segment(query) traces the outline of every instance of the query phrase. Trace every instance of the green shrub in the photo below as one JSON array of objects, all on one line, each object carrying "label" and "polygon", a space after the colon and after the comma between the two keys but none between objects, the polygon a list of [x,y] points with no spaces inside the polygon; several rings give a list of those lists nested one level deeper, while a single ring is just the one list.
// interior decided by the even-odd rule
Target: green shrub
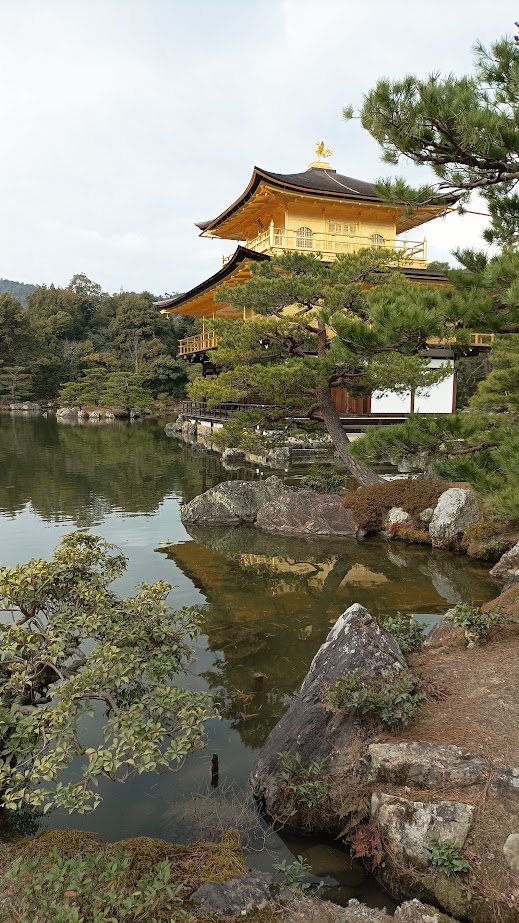
[{"label": "green shrub", "polygon": [[283,876],[286,886],[295,891],[303,893],[309,891],[312,887],[311,883],[304,880],[304,876],[309,874],[311,870],[310,866],[306,863],[300,854],[291,864],[284,860],[273,867]]},{"label": "green shrub", "polygon": [[1,904],[12,913],[12,919],[36,923],[121,923],[156,923],[163,920],[173,923],[183,916],[179,894],[181,887],[172,884],[170,878],[170,862],[160,862],[133,887],[127,878],[132,854],[123,850],[109,856],[99,852],[72,858],[63,858],[55,848],[44,857],[16,859],[2,876]]},{"label": "green shrub", "polygon": [[344,498],[344,505],[351,510],[360,527],[367,531],[378,531],[382,529],[389,510],[393,507],[399,507],[415,518],[425,509],[434,508],[440,496],[447,488],[446,482],[421,479],[402,479],[359,488],[355,491],[349,491]]},{"label": "green shrub", "polygon": [[463,628],[467,641],[481,644],[485,642],[492,627],[501,624],[519,623],[519,619],[509,616],[496,610],[484,611],[478,607],[472,607],[466,604],[460,604],[448,611],[445,616],[445,621],[456,628]]},{"label": "green shrub", "polygon": [[341,494],[345,486],[346,474],[342,471],[338,470],[332,466],[313,465],[309,467],[308,472],[302,480],[302,486],[322,493],[330,493]]},{"label": "green shrub", "polygon": [[455,873],[460,873],[468,871],[470,867],[468,861],[460,853],[460,847],[456,841],[451,839],[446,839],[442,840],[436,835],[429,837],[429,843],[427,847],[430,855],[429,860],[431,865],[449,876]]},{"label": "green shrub", "polygon": [[285,785],[288,793],[292,795],[298,805],[311,809],[322,806],[330,794],[328,783],[323,777],[324,771],[324,763],[315,761],[306,768],[302,766],[300,753],[292,755],[286,751],[279,754],[281,769],[281,778]]},{"label": "green shrub", "polygon": [[393,637],[396,641],[405,659],[421,648],[423,640],[423,625],[416,621],[414,617],[397,612],[395,615],[384,615],[379,618],[379,622]]},{"label": "green shrub", "polygon": [[391,728],[397,725],[406,725],[427,697],[417,687],[415,678],[410,671],[406,670],[373,678],[369,678],[358,669],[339,678],[325,693],[325,702],[330,708],[344,709],[355,708],[362,714],[372,714],[378,716],[383,724]]}]

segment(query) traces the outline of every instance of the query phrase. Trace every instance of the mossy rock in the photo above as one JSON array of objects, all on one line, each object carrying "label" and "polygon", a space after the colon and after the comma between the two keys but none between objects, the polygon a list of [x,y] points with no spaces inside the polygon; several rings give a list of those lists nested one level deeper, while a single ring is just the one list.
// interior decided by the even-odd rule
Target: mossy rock
[{"label": "mossy rock", "polygon": [[9,848],[11,858],[20,857],[24,859],[42,857],[55,850],[66,859],[93,852],[114,853],[124,851],[132,855],[128,871],[128,880],[132,886],[149,873],[160,861],[169,861],[171,869],[171,879],[173,883],[182,885],[182,896],[187,897],[206,881],[224,881],[246,874],[248,869],[244,862],[239,833],[235,830],[227,831],[220,842],[212,843],[202,840],[186,845],[181,845],[154,838],[141,837],[110,843],[104,842],[91,833],[77,830],[49,830],[40,833],[32,838],[17,842]]},{"label": "mossy rock", "polygon": [[65,858],[71,858],[82,853],[98,852],[108,845],[92,833],[79,830],[45,830],[30,838],[16,841],[11,847],[12,857],[20,857],[24,859],[33,858],[46,855],[53,850],[57,850],[59,854]]}]

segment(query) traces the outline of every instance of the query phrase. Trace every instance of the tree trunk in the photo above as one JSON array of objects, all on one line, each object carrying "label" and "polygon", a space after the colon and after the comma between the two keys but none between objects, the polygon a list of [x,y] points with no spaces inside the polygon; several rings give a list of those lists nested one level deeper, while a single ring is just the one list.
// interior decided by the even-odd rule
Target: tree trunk
[{"label": "tree trunk", "polygon": [[363,486],[380,483],[384,481],[382,477],[351,455],[349,449],[350,442],[341,422],[339,415],[328,387],[316,388],[316,395],[320,411],[327,430],[331,438],[337,453],[355,479]]},{"label": "tree trunk", "polygon": [[[352,475],[362,487],[380,483],[384,480],[370,468],[354,458],[350,453],[349,448],[350,442],[341,422],[339,414],[331,396],[330,390],[328,386],[316,388],[316,399],[324,422],[338,455]],[[318,357],[324,359],[328,346],[328,337],[324,321],[318,320]]]}]

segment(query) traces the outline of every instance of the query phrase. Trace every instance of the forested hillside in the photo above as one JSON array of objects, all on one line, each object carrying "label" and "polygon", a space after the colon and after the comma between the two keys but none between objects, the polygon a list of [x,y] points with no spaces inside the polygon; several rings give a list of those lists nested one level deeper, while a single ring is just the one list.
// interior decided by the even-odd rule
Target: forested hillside
[{"label": "forested hillside", "polygon": [[25,307],[27,297],[36,287],[35,285],[6,279],[0,279],[0,294],[6,293],[17,299]]},{"label": "forested hillside", "polygon": [[190,331],[193,323],[187,318],[167,318],[154,306],[155,296],[148,292],[122,292],[112,295],[103,292],[100,286],[82,274],[74,276],[67,287],[33,286],[26,299],[26,308],[9,292],[0,293],[0,402],[55,399],[80,404],[111,404],[151,406],[155,400],[183,394],[187,378],[184,365],[176,361],[178,339]]}]

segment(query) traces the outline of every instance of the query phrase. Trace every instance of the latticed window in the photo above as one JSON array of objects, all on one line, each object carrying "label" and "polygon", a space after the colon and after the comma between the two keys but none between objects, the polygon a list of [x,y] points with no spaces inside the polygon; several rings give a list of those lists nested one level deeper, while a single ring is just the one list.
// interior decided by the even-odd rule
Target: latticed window
[{"label": "latticed window", "polygon": [[311,229],[307,227],[300,227],[296,232],[296,247],[299,249],[312,249],[313,244],[312,240],[313,236],[313,233]]},{"label": "latticed window", "polygon": [[383,247],[385,244],[385,238],[381,235],[377,233],[371,235],[370,240],[373,246],[378,247]]}]

